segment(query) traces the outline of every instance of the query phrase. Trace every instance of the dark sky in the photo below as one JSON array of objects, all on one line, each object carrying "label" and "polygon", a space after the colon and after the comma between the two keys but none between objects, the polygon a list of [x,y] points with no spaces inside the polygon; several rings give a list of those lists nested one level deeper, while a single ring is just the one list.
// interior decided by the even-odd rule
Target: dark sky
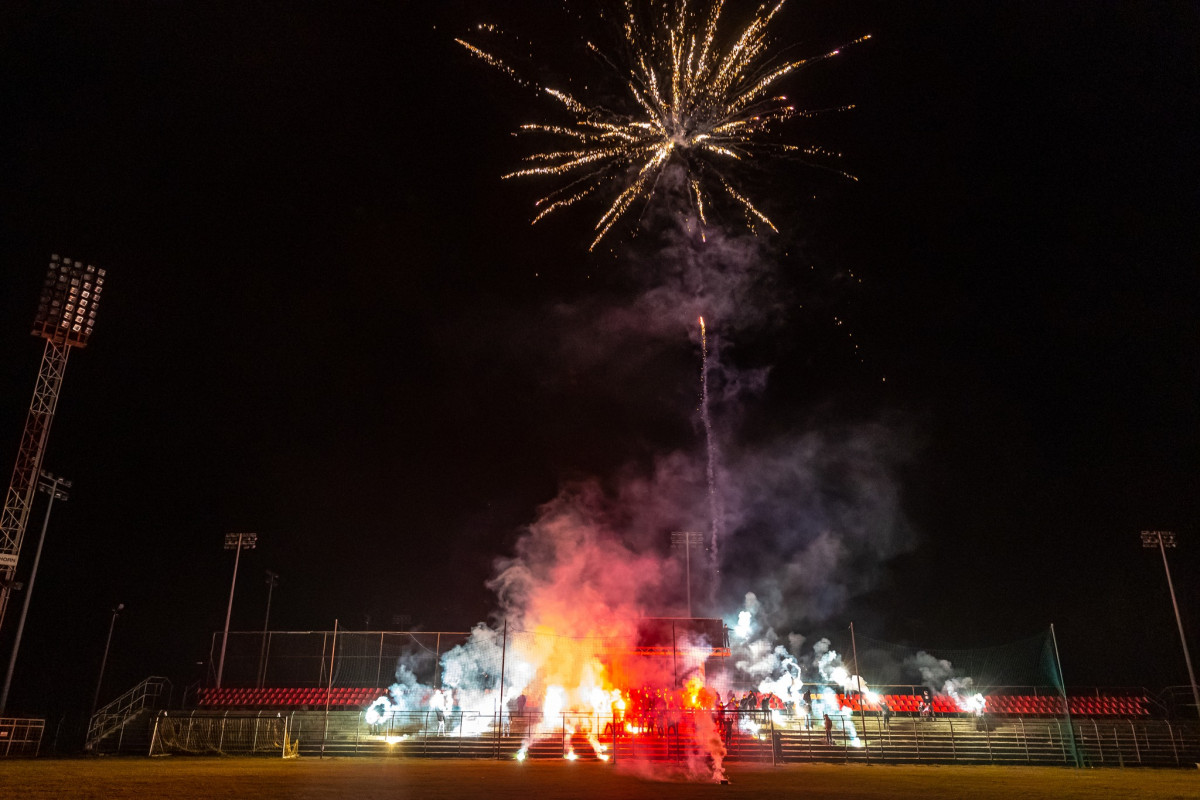
[{"label": "dark sky", "polygon": [[[640,377],[616,363],[558,364],[544,344],[560,307],[626,304],[642,284],[624,258],[587,253],[589,212],[529,227],[537,187],[498,179],[524,152],[509,132],[546,109],[452,43],[477,22],[515,19],[507,3],[13,3],[0,10],[0,449],[10,470],[41,354],[28,332],[45,264],[51,252],[105,266],[110,274],[93,343],[72,355],[44,467],[75,480],[70,502],[55,508],[9,708],[49,714],[90,699],[113,603],[129,606],[116,627],[107,696],[153,673],[191,681],[225,612],[232,557],[220,547],[225,531],[257,530],[262,546],[243,560],[233,628],[261,626],[267,567],[284,575],[272,610],[274,629],[387,628],[399,613],[427,629],[462,630],[489,614],[491,565],[568,475],[599,474],[690,437],[695,348],[687,339]],[[1137,541],[1144,527],[1179,531],[1173,574],[1191,641],[1200,644],[1198,189],[1200,13],[1193,2],[793,2],[775,33],[809,55],[870,32],[874,40],[804,74],[800,102],[858,105],[815,128],[859,182],[789,168],[768,184],[766,204],[783,218],[781,280],[796,297],[769,333],[745,340],[736,358],[774,370],[751,415],[758,426],[888,421],[912,443],[897,477],[913,543],[828,625],[855,623],[880,640],[965,648],[1025,637],[1056,623],[1068,683],[1159,687],[1187,680],[1160,560]],[[556,38],[541,14],[524,11],[514,21],[532,40]],[[27,571],[42,514],[38,501],[21,560]],[[0,636],[6,660],[19,596]]]}]

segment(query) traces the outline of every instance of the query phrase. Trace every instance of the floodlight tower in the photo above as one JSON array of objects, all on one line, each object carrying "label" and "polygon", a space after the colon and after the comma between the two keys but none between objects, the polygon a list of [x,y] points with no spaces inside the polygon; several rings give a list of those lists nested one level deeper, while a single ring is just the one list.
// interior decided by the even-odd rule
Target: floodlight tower
[{"label": "floodlight tower", "polygon": [[7,604],[53,419],[70,349],[85,347],[92,332],[106,272],[91,265],[52,254],[48,267],[32,332],[47,341],[12,476],[0,515],[0,627],[2,627]]},{"label": "floodlight tower", "polygon": [[258,533],[229,533],[225,535],[224,550],[235,550],[235,561],[221,650],[216,681],[216,688],[221,688],[223,675],[223,670],[232,609],[237,577],[238,567],[240,560],[240,552],[244,549],[255,549],[257,542]]},{"label": "floodlight tower", "polygon": [[685,550],[687,601],[688,618],[693,618],[691,592],[690,563],[690,551],[693,546],[703,546],[703,532],[691,531],[676,531],[671,533],[672,548],[681,548]]},{"label": "floodlight tower", "polygon": [[1176,548],[1176,537],[1173,531],[1141,531],[1141,538],[1144,548],[1159,548],[1163,560],[1165,573],[1178,627],[1184,657],[1197,714],[1200,715],[1200,691],[1198,687],[1190,656],[1182,622],[1167,559],[1166,550]]}]

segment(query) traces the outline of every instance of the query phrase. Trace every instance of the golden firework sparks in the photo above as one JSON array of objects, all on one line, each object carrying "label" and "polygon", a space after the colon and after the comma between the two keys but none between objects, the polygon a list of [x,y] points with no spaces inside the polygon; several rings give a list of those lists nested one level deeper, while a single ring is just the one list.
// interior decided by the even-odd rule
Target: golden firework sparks
[{"label": "golden firework sparks", "polygon": [[[814,113],[793,107],[785,96],[772,94],[774,86],[803,66],[838,54],[841,48],[801,61],[772,57],[767,29],[788,0],[761,5],[748,24],[733,36],[724,36],[721,23],[725,0],[648,0],[644,3],[622,0],[621,59],[609,56],[589,41],[587,46],[617,72],[627,91],[633,113],[621,113],[547,85],[536,88],[556,101],[571,118],[568,124],[527,124],[520,130],[550,137],[563,144],[527,155],[525,167],[508,173],[503,178],[547,176],[568,178],[568,182],[538,200],[534,223],[595,193],[609,195],[607,208],[596,223],[592,250],[635,204],[649,199],[665,170],[674,163],[687,169],[688,196],[703,232],[715,193],[726,197],[743,210],[752,231],[759,222],[776,231],[775,225],[751,200],[732,186],[728,168],[746,160],[793,152],[833,157],[828,151],[782,144],[771,135],[780,123]],[[536,86],[502,59],[464,40],[456,40],[470,53],[525,86]]]}]

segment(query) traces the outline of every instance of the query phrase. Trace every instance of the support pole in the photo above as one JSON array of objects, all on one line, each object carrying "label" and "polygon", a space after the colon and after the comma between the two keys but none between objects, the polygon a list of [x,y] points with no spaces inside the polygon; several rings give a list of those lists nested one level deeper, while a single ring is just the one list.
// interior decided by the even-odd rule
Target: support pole
[{"label": "support pole", "polygon": [[55,412],[70,350],[70,345],[47,339],[10,483],[5,496],[3,509],[0,513],[0,629],[3,624],[12,579],[15,574],[23,538],[32,506],[36,485]]},{"label": "support pole", "polygon": [[278,574],[267,569],[268,600],[267,600],[261,649],[260,653],[259,674],[257,685],[261,689],[265,682],[267,663],[266,659],[268,650],[268,634],[271,604],[273,591],[278,582]]},{"label": "support pole", "polygon": [[1161,532],[1160,531],[1157,539],[1163,562],[1179,633],[1196,711],[1200,716],[1200,694],[1192,664],[1176,597]]},{"label": "support pole", "polygon": [[229,642],[229,619],[233,614],[233,592],[238,586],[238,565],[241,560],[241,534],[238,534],[238,547],[234,548],[233,567],[233,581],[229,583],[229,605],[226,609],[226,626],[224,626],[224,632],[221,637],[221,660],[217,662],[217,688],[221,688],[221,679],[224,674],[224,650]]},{"label": "support pole", "polygon": [[48,480],[49,484],[43,483],[42,488],[48,495],[48,501],[29,579],[24,591],[24,596],[13,646],[2,689],[0,689],[0,716],[4,716],[11,683],[18,655],[35,582],[37,575],[52,508],[56,498],[67,499],[66,493],[59,490],[60,484],[70,486],[70,482],[62,478],[51,476],[47,473],[42,473],[43,480]]},{"label": "support pole", "polygon": [[435,651],[435,665],[433,685],[434,688],[440,688],[440,640],[441,632],[438,632],[436,636]]},{"label": "support pole", "polygon": [[500,759],[500,741],[503,725],[504,701],[504,686],[506,666],[507,624],[507,618],[504,622],[502,644],[502,666],[499,689],[499,701],[497,709],[496,758]]},{"label": "support pole", "polygon": [[852,640],[852,651],[854,659],[860,716],[860,723],[862,727],[864,752],[866,757],[866,763],[870,763],[869,747],[865,737],[866,732],[865,715],[865,710],[863,703],[862,681],[857,656],[856,642],[853,622],[850,622],[850,629]]},{"label": "support pole", "polygon": [[89,721],[95,715],[104,675],[106,664],[116,620],[119,614],[124,608],[124,604],[118,604],[113,610],[105,648],[95,690],[91,711],[89,715]]},{"label": "support pole", "polygon": [[1067,724],[1067,731],[1070,736],[1072,745],[1072,754],[1077,768],[1082,767],[1069,708],[1069,703],[1061,663],[1054,624],[1051,622],[1050,629],[1054,650],[1056,666],[1058,671],[1059,682],[1062,688],[1064,710]]},{"label": "support pole", "polygon": [[691,535],[686,533],[685,550],[686,576],[687,584],[687,599],[688,617],[693,618],[691,591],[690,566],[690,553]]},{"label": "support pole", "polygon": [[677,656],[676,627],[674,620],[672,623],[672,657],[674,677],[674,688],[679,688]]},{"label": "support pole", "polygon": [[331,694],[334,693],[334,659],[337,655],[337,621],[335,618],[334,623],[334,642],[329,649],[329,682],[325,686],[325,728],[320,736],[320,757],[325,758],[325,740],[329,735],[329,702]]}]

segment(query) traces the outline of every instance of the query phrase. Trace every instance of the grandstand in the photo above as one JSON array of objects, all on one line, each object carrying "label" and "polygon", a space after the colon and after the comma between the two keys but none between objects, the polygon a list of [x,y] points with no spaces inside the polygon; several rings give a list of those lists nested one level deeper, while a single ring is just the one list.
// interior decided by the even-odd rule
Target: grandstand
[{"label": "grandstand", "polygon": [[[431,697],[441,683],[446,653],[468,641],[465,633],[339,632],[335,648],[331,631],[271,633],[265,647],[262,633],[232,634],[227,686],[197,686],[185,692],[181,707],[166,707],[160,700],[174,695],[154,678],[98,712],[88,743],[98,752],[331,754],[417,757],[630,759],[679,761],[696,759],[697,730],[711,730],[718,713],[695,706],[659,707],[655,721],[638,723],[598,705],[596,713],[537,708],[545,689],[530,683],[528,706],[492,693],[486,707],[433,709]],[[801,761],[1139,766],[1187,766],[1200,762],[1200,727],[1142,688],[1064,692],[1060,685],[1007,685],[996,682],[970,688],[972,703],[926,684],[877,684],[861,695],[809,680],[804,684],[822,704],[812,716],[774,696],[769,711],[728,711],[721,715],[720,729],[727,760],[778,763]],[[495,660],[471,661],[486,686],[498,687],[504,668],[503,648],[521,648],[549,636],[555,645],[622,661],[642,657],[680,687],[689,675],[728,679],[730,647],[711,624],[652,619],[641,626],[634,641],[582,640],[509,630],[502,641],[492,641]],[[1036,675],[1016,668],[1042,645],[1034,641],[997,653],[954,653],[952,657],[987,678],[1009,674]],[[708,626],[712,647],[675,646],[681,627],[697,629]],[[390,677],[403,671],[407,677],[405,704],[381,703]],[[907,651],[883,660],[881,644],[868,641],[866,651],[878,659],[877,673],[911,656]],[[827,741],[818,716],[824,711],[836,720],[833,742]],[[921,708],[926,692],[933,704]]]}]

